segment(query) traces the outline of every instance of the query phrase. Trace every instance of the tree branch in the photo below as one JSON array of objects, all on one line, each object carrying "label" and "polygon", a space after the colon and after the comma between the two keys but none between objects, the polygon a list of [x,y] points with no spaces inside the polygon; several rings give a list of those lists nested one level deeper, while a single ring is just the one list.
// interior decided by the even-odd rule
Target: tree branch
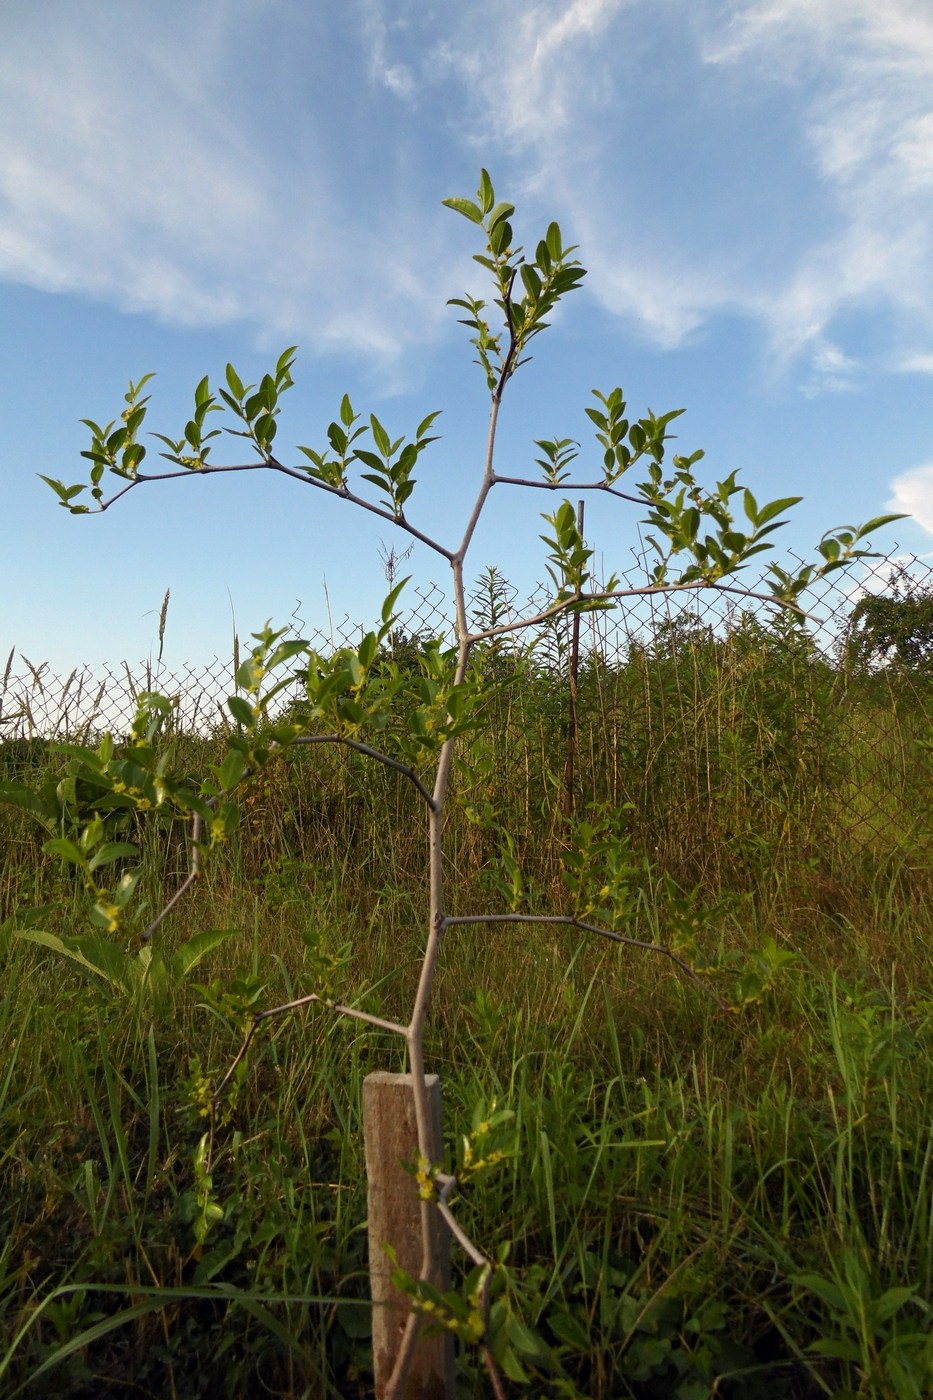
[{"label": "tree branch", "polygon": [[492,484],[506,484],[533,489],[567,492],[586,491],[599,491],[630,503],[644,506],[651,503],[646,502],[644,497],[624,493],[605,481],[600,482],[578,483],[571,481],[554,482],[506,476],[495,473],[492,477]]},{"label": "tree branch", "polygon": [[437,1199],[436,1206],[451,1234],[474,1264],[482,1266],[490,1263],[489,1259],[480,1251],[460,1225],[449,1205],[449,1196],[458,1184],[456,1176],[445,1176],[438,1177],[443,1183]]},{"label": "tree branch", "polygon": [[318,1004],[327,1009],[399,1035],[406,1038],[407,1029],[399,1024],[333,1001],[316,993],[312,993],[276,1007],[254,1014],[250,1027],[238,1052],[212,1097],[212,1102],[217,1102],[247,1052],[258,1029],[265,1021],[311,1004]]},{"label": "tree branch", "polygon": [[201,818],[199,814],[193,813],[191,819],[191,852],[189,860],[189,873],[179,888],[141,935],[141,943],[147,944],[152,935],[182,898],[201,873],[201,855],[200,848]]},{"label": "tree branch", "polygon": [[556,602],[532,616],[468,635],[468,640],[472,644],[541,624],[580,604],[581,599],[594,602],[610,602],[626,598],[652,596],[704,590],[730,594],[784,608],[808,619],[810,615],[796,604],[778,597],[738,586],[703,580],[697,580],[686,583],[673,582],[573,596]]},{"label": "tree branch", "polygon": [[296,746],[306,746],[315,744],[326,743],[346,746],[400,773],[409,779],[432,812],[438,811],[436,800],[418,777],[412,768],[363,742],[336,734],[325,735],[300,735],[290,742]]},{"label": "tree branch", "polygon": [[317,993],[310,993],[303,997],[270,1009],[255,1014],[255,1020],[258,1024],[267,1020],[314,1003],[319,1004],[324,1008],[399,1035],[405,1039],[408,1034],[407,1028],[396,1022],[367,1013],[324,997]]},{"label": "tree branch", "polygon": [[96,513],[102,513],[137,485],[147,482],[198,477],[215,474],[269,470],[278,472],[304,484],[321,490],[330,495],[349,502],[400,528],[449,561],[453,556],[451,551],[413,525],[406,519],[351,492],[348,488],[338,488],[309,475],[306,471],[286,465],[273,458],[256,463],[223,465],[211,465],[157,473],[140,473],[113,496],[101,503]]},{"label": "tree branch", "polygon": [[666,945],[650,942],[619,933],[574,917],[565,915],[532,915],[509,913],[448,916],[443,919],[442,926],[445,931],[449,927],[482,924],[541,924],[571,927],[600,936],[610,941],[659,954],[667,958],[680,968],[703,992],[723,1010],[729,1011],[728,1004],[714,993],[686,960]]}]

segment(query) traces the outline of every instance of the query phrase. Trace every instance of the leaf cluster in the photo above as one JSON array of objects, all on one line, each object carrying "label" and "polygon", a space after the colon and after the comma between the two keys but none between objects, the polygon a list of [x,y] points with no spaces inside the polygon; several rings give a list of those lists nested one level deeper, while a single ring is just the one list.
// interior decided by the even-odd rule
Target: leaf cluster
[{"label": "leaf cluster", "polygon": [[[146,455],[146,448],[138,440],[139,432],[146,415],[149,396],[140,398],[141,390],[154,375],[150,373],[145,375],[135,384],[131,381],[124,399],[127,406],[122,412],[119,427],[112,421],[103,427],[90,418],[81,420],[92,434],[91,447],[81,452],[81,456],[91,461],[90,482],[92,497],[99,508],[103,498],[103,492],[100,484],[106,470],[130,483],[137,479],[139,467]],[[67,486],[61,481],[40,474],[40,478],[55,492],[61,505],[74,514],[88,513],[91,508],[83,504],[72,504],[87,487],[84,483]]]},{"label": "leaf cluster", "polygon": [[633,855],[625,828],[626,814],[633,804],[627,803],[615,809],[592,812],[587,818],[575,817],[568,826],[567,845],[561,861],[563,883],[570,898],[570,910],[576,918],[598,920],[613,929],[629,920],[637,902],[640,878],[644,876],[644,862]]},{"label": "leaf cluster", "polygon": [[[499,329],[493,330],[485,315],[486,302],[473,296],[452,299],[447,303],[465,309],[469,315],[460,322],[474,332],[470,342],[477,348],[477,361],[483,369],[490,392],[498,401],[509,378],[523,361],[522,354],[529,342],[549,325],[546,319],[562,297],[577,288],[587,272],[573,256],[577,245],[564,246],[559,225],[551,221],[544,238],[539,241],[533,261],[525,258],[522,247],[512,247],[513,233],[511,221],[516,208],[510,203],[497,200],[488,172],[483,169],[475,201],[457,197],[446,199],[443,203],[483,229],[486,237],[485,249],[473,259],[490,273],[497,293],[493,303],[503,317]],[[516,280],[520,280],[524,295],[515,297]]]},{"label": "leaf cluster", "polygon": [[[258,386],[250,385],[245,386],[231,364],[227,364],[226,375],[227,389],[218,391],[227,406],[243,424],[242,430],[227,430],[244,438],[252,444],[260,457],[267,461],[272,461],[272,445],[277,429],[276,420],[280,412],[280,399],[283,393],[293,386],[291,370],[294,362],[296,347],[288,347],[280,354],[273,373],[264,375]],[[189,442],[188,430],[193,426],[190,422],[185,432]],[[203,380],[202,387],[207,390],[207,381]]]}]

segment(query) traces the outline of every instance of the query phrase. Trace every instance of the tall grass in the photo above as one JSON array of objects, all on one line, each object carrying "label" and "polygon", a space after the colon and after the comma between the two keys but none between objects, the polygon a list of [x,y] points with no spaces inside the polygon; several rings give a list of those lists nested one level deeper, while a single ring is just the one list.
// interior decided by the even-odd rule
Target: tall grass
[{"label": "tall grass", "polygon": [[[576,810],[617,809],[632,859],[632,933],[650,939],[664,933],[663,876],[690,890],[709,947],[756,947],[768,936],[797,957],[763,1001],[738,1016],[722,1012],[666,966],[550,927],[454,928],[447,935],[426,1050],[443,1079],[449,1141],[467,1131],[474,1102],[494,1099],[516,1112],[517,1154],[457,1206],[476,1236],[499,1245],[508,1269],[505,1302],[530,1328],[509,1384],[514,1393],[600,1397],[812,1397],[851,1394],[908,1400],[933,1394],[933,1004],[929,992],[931,905],[928,735],[933,691],[917,674],[846,675],[794,633],[743,619],[726,638],[680,621],[614,663],[592,650],[579,678]],[[407,784],[351,755],[323,749],[267,772],[246,803],[239,841],[159,935],[171,947],[203,927],[235,927],[237,934],[159,1002],[128,1004],[12,933],[13,911],[47,903],[56,933],[79,929],[76,894],[20,814],[2,809],[0,1061],[0,1393],[11,1396],[364,1396],[370,1393],[360,1086],[369,1069],[399,1067],[397,1045],[382,1033],[314,1011],[279,1023],[254,1050],[214,1123],[210,1162],[195,1170],[208,1082],[232,1061],[241,1030],[221,991],[234,984],[266,1006],[310,989],[309,928],[333,949],[353,940],[344,993],[375,1014],[399,1014],[416,975],[424,911],[423,830]],[[449,830],[451,907],[468,911],[500,902],[495,831],[468,817],[484,803],[512,834],[534,908],[560,909],[566,697],[554,654],[527,658],[519,686],[490,691],[490,727],[474,744]],[[145,836],[146,883],[152,904],[174,886],[185,859],[179,841],[164,834]],[[44,772],[60,761],[40,745],[0,747],[7,775]],[[461,1395],[485,1396],[485,1374],[468,1352],[457,1359]],[[204,766],[209,741],[189,739],[186,763]]]}]

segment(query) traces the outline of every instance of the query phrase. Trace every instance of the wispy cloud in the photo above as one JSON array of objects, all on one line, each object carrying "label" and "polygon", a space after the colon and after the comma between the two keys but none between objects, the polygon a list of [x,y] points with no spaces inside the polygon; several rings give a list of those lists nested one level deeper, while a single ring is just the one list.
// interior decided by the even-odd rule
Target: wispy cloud
[{"label": "wispy cloud", "polygon": [[[251,65],[248,54],[261,54],[270,17],[257,6],[246,16],[209,1],[193,7],[192,19],[214,21],[199,44],[186,29],[179,6],[145,14],[107,3],[79,19],[60,5],[61,24],[7,20],[0,72],[0,276],[48,290],[74,291],[183,325],[202,326],[243,320],[267,341],[297,336],[321,352],[345,352],[389,363],[435,330],[443,303],[444,259],[417,261],[398,252],[425,232],[425,216],[400,197],[391,180],[372,180],[368,193],[380,215],[372,217],[343,174],[339,144],[324,139],[328,111],[336,105],[326,74],[278,125],[268,122],[259,99],[270,74]],[[310,59],[322,60],[305,34]],[[258,100],[243,101],[251,82]],[[289,108],[280,92],[275,109]]]},{"label": "wispy cloud", "polygon": [[839,392],[853,386],[853,354],[836,322],[849,312],[893,319],[895,339],[933,345],[933,14],[925,0],[578,0],[519,0],[507,7],[483,0],[434,20],[415,21],[416,6],[367,0],[368,12],[393,16],[375,30],[379,65],[390,75],[418,35],[422,56],[414,58],[415,88],[423,93],[442,81],[456,93],[460,137],[503,166],[526,197],[557,206],[585,244],[594,294],[648,338],[670,347],[693,337],[717,314],[746,316],[762,326],[772,365],[797,372],[803,393]]},{"label": "wispy cloud", "polygon": [[909,353],[901,357],[896,361],[895,368],[901,373],[915,373],[933,375],[933,353]]},{"label": "wispy cloud", "polygon": [[[590,294],[647,340],[673,347],[700,335],[716,316],[743,317],[759,325],[772,364],[793,373],[805,395],[848,390],[866,367],[926,369],[933,356],[933,15],[927,0],[525,0],[438,7],[419,0],[324,0],[316,7],[280,0],[240,7],[223,0],[165,0],[156,11],[101,0],[90,12],[51,0],[38,19],[25,5],[6,16],[0,64],[0,277],[81,292],[185,324],[250,321],[265,338],[297,337],[326,353],[347,352],[388,364],[441,333],[444,299],[461,281],[463,244],[436,204],[482,162],[535,219],[558,213],[591,267]],[[885,352],[855,349],[845,326],[849,314],[885,321]]]},{"label": "wispy cloud", "polygon": [[853,390],[857,384],[857,375],[860,367],[858,361],[847,355],[833,342],[820,338],[813,342],[810,348],[810,375],[799,387],[805,397],[812,398],[827,392],[843,392]]},{"label": "wispy cloud", "polygon": [[933,12],[923,0],[752,0],[738,8],[725,25],[711,30],[704,55],[708,63],[745,72],[767,87],[781,86],[798,107],[806,152],[833,208],[832,227],[820,237],[802,241],[795,271],[774,293],[764,311],[777,351],[791,356],[822,337],[840,311],[868,308],[893,314],[902,332],[933,343]]},{"label": "wispy cloud", "polygon": [[892,495],[886,508],[892,511],[901,511],[912,516],[926,531],[933,535],[933,463],[926,463],[916,467],[896,477],[891,485]]}]

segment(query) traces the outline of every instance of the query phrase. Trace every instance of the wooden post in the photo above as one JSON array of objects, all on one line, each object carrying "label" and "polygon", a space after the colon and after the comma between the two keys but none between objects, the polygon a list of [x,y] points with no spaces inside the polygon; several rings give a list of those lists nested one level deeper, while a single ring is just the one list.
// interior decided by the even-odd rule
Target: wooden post
[{"label": "wooden post", "polygon": [[[367,1178],[369,1260],[373,1309],[373,1351],[377,1400],[383,1400],[409,1314],[409,1298],[391,1284],[392,1265],[382,1246],[389,1243],[395,1251],[399,1266],[415,1278],[421,1275],[423,1250],[421,1206],[416,1179],[402,1166],[419,1157],[411,1075],[373,1072],[363,1080],[364,1137]],[[419,1337],[402,1400],[455,1400],[453,1337],[448,1334]],[[431,1282],[442,1291],[450,1287],[450,1235],[438,1213],[432,1212],[432,1256],[437,1262],[437,1271]],[[433,1142],[429,1153],[433,1163],[443,1161],[441,1089],[438,1075],[427,1075],[426,1080],[430,1104]]]}]

